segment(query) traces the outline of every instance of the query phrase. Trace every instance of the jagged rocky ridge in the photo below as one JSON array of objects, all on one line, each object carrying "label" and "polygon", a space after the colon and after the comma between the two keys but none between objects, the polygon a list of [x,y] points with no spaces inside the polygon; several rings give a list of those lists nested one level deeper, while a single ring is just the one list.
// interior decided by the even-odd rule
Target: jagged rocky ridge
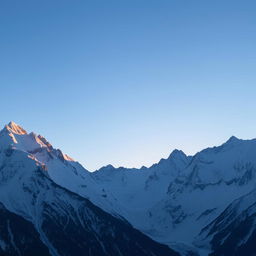
[{"label": "jagged rocky ridge", "polygon": [[79,172],[86,171],[78,164],[58,150],[54,149],[46,140],[32,133],[28,135],[21,127],[11,122],[0,133],[0,255],[64,255],[68,256],[77,255],[96,256],[111,255],[122,255],[126,256],[133,255],[171,255],[179,255],[171,249],[154,241],[131,226],[126,220],[119,216],[118,218],[104,211],[85,198],[55,183],[53,177],[58,178],[52,174],[56,171],[60,176],[60,172],[70,172],[84,180],[87,174],[79,176]]},{"label": "jagged rocky ridge", "polygon": [[[183,255],[188,255],[192,253],[199,255],[224,255],[220,246],[225,246],[225,255],[244,255],[237,251],[243,242],[236,243],[236,239],[226,244],[216,242],[217,233],[213,241],[211,236],[199,236],[208,225],[220,217],[228,206],[233,201],[255,189],[256,161],[256,140],[241,140],[232,136],[228,141],[220,146],[206,149],[193,156],[187,156],[181,151],[175,150],[167,159],[163,159],[158,163],[149,168],[135,169],[116,168],[108,166],[93,173],[94,178],[104,186],[105,190],[109,190],[125,211],[124,216],[136,227],[157,241],[167,244],[179,251]],[[229,229],[229,233],[226,229],[226,236],[232,237],[233,229]],[[255,233],[249,232],[248,236],[252,235],[248,241],[255,239]],[[250,247],[250,254],[255,253],[256,249]],[[247,234],[246,228],[241,224],[240,228]],[[204,243],[200,245],[199,240],[203,239]],[[216,233],[223,231],[217,228]],[[233,250],[227,250],[232,245]],[[251,219],[255,220],[253,214]]]},{"label": "jagged rocky ridge", "polygon": [[[59,150],[54,149],[46,139],[33,133],[27,134],[25,130],[13,123],[9,123],[0,133],[0,196],[0,201],[8,211],[22,217],[34,225],[35,229],[40,235],[40,239],[53,256],[59,245],[51,245],[41,228],[42,223],[33,218],[43,210],[37,204],[43,198],[46,204],[56,205],[55,199],[60,206],[49,210],[57,216],[61,213],[65,216],[71,214],[66,208],[71,209],[77,214],[77,204],[73,205],[72,196],[87,201],[84,212],[91,205],[97,209],[101,208],[106,215],[119,221],[123,224],[127,221],[133,226],[157,242],[163,243],[177,251],[182,255],[253,255],[256,251],[253,245],[255,238],[255,197],[256,153],[256,140],[242,140],[232,137],[221,146],[205,149],[193,156],[186,156],[182,151],[174,150],[167,159],[162,159],[156,164],[148,168],[144,167],[140,169],[115,168],[110,165],[92,173],[88,172],[79,164]],[[32,196],[27,204],[23,202],[25,193],[32,195],[39,189],[26,178],[25,171],[21,169],[34,170],[28,174],[30,178],[32,173],[37,177],[43,174],[43,179],[58,187],[57,191],[64,190],[68,199],[58,198],[60,193],[49,194],[49,192]],[[14,193],[13,188],[18,184],[25,184],[21,189],[22,193]],[[98,242],[107,241],[106,236],[98,238]],[[62,227],[66,221],[65,217],[57,226]],[[18,180],[19,175],[26,180],[22,183]],[[170,255],[156,250],[160,255]],[[143,240],[143,249],[148,248]],[[132,253],[127,255],[144,255]],[[25,166],[32,164],[34,168]],[[77,226],[82,225],[78,220]],[[244,202],[249,202],[247,207]],[[145,255],[152,253],[147,251]]]}]

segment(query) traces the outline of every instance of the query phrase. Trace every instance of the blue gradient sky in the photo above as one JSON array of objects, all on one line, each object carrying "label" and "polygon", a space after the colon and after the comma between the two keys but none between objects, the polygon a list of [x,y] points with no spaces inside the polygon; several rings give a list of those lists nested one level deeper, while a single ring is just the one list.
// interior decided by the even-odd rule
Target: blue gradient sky
[{"label": "blue gradient sky", "polygon": [[149,165],[168,155],[175,148],[183,149],[185,153],[192,154],[207,146],[219,144],[233,135],[243,138],[256,137],[256,1],[216,0],[212,1],[170,0],[115,0],[70,1],[62,0],[49,0],[39,1],[2,0],[0,4],[0,88],[1,126],[12,120],[20,124],[29,131],[34,131],[43,135],[54,145],[78,160],[91,171],[107,164],[139,167],[143,165]]}]

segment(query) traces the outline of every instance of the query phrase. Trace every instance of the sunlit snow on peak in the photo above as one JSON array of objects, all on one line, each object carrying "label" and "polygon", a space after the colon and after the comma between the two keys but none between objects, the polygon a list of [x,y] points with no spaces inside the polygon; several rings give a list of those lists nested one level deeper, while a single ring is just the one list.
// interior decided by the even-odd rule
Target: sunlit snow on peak
[{"label": "sunlit snow on peak", "polygon": [[10,123],[4,127],[10,132],[15,134],[22,135],[27,134],[27,133],[22,127],[15,123],[16,122],[10,121],[12,122],[8,122]]}]

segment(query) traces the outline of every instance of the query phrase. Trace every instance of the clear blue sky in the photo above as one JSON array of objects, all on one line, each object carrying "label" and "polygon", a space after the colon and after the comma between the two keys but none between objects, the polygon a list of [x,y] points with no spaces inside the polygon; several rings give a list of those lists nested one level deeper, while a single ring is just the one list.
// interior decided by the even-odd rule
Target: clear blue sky
[{"label": "clear blue sky", "polygon": [[138,167],[151,164],[168,155],[175,148],[183,149],[185,153],[192,154],[207,146],[220,144],[232,135],[242,138],[252,138],[256,136],[256,1],[216,0],[188,1],[180,0],[100,0],[68,0],[30,0],[2,0],[0,4],[0,90],[1,126],[12,120],[18,123],[28,130],[44,135],[51,143],[79,161],[91,171],[107,164],[112,164],[116,166]]}]

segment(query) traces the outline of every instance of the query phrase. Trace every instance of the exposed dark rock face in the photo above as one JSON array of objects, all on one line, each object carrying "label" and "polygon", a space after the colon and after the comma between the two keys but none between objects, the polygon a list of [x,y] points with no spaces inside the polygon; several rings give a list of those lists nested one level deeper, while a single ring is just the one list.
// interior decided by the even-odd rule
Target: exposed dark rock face
[{"label": "exposed dark rock face", "polygon": [[49,251],[46,245],[42,242],[38,233],[34,226],[30,222],[19,216],[9,211],[0,203],[0,256],[11,256],[15,255],[34,256],[36,255],[41,256],[46,256],[50,255]]}]

